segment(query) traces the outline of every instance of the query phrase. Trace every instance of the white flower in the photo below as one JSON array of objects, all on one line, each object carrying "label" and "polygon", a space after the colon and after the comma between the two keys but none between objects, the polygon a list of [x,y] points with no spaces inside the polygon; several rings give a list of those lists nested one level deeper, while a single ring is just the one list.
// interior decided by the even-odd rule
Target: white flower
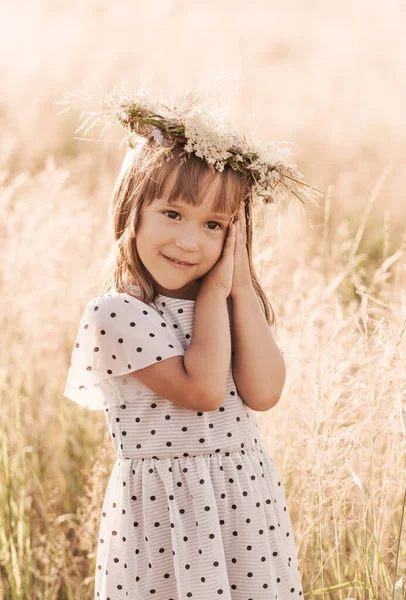
[{"label": "white flower", "polygon": [[125,107],[129,105],[135,105],[139,109],[144,110],[148,110],[154,113],[162,113],[164,108],[160,102],[153,99],[149,90],[147,86],[143,83],[140,87],[137,93],[131,96],[121,96],[118,103]]},{"label": "white flower", "polygon": [[253,141],[251,144],[252,149],[259,155],[258,163],[265,163],[273,166],[279,162],[284,162],[291,154],[290,148],[286,147],[278,148],[277,146],[278,142],[274,142],[262,143],[258,141]]},{"label": "white flower", "polygon": [[235,148],[241,151],[242,139],[239,128],[228,120],[224,118],[224,113],[220,108],[208,110],[203,106],[197,106],[189,112],[185,120],[184,126],[186,139],[185,150],[188,152],[193,152],[201,158],[212,164],[220,171],[224,170],[225,163],[232,154],[228,149]]}]

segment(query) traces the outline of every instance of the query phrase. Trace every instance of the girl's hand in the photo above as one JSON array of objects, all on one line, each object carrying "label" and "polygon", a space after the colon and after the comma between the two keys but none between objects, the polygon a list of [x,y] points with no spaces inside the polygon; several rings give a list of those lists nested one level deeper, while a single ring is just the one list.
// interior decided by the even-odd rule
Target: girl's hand
[{"label": "girl's hand", "polygon": [[252,281],[246,245],[247,244],[246,233],[246,219],[244,207],[243,205],[237,214],[235,222],[236,228],[236,238],[234,258],[234,270],[232,286],[230,294],[231,298],[235,299],[241,291],[252,288]]},{"label": "girl's hand", "polygon": [[234,223],[230,223],[222,250],[222,254],[215,264],[206,274],[203,278],[199,290],[199,294],[203,286],[204,287],[214,287],[219,289],[224,292],[226,299],[230,294],[231,286],[232,286],[234,267],[234,258],[235,242],[237,225]]}]

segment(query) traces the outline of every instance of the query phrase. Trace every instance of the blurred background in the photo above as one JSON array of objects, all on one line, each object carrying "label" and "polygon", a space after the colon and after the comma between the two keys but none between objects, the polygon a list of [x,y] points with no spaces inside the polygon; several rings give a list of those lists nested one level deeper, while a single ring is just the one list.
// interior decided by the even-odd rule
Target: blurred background
[{"label": "blurred background", "polygon": [[88,300],[98,294],[99,270],[108,251],[107,206],[126,149],[118,147],[124,131],[114,127],[101,138],[95,129],[84,140],[74,139],[80,111],[64,113],[55,102],[86,83],[94,96],[94,110],[99,110],[98,96],[124,81],[129,94],[145,83],[153,95],[167,97],[191,85],[206,84],[224,70],[241,78],[241,85],[224,86],[224,101],[239,126],[261,139],[289,142],[293,160],[309,183],[325,192],[324,199],[277,214],[275,207],[256,209],[256,266],[277,318],[276,338],[285,352],[287,377],[282,397],[272,410],[257,414],[261,434],[282,476],[294,529],[305,598],[399,600],[405,598],[406,550],[404,512],[406,495],[405,468],[406,417],[405,378],[405,233],[406,51],[404,34],[405,2],[292,0],[276,3],[259,1],[187,2],[182,0],[98,1],[17,0],[3,3],[0,30],[0,238],[1,242],[0,453],[0,599],[93,599],[95,559],[101,504],[115,457],[103,413],[87,413],[62,395],[80,317]]}]

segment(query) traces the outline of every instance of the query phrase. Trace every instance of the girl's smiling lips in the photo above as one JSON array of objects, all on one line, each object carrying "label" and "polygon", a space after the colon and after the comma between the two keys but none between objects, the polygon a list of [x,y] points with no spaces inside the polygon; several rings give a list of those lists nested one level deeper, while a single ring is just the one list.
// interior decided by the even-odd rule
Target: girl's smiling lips
[{"label": "girl's smiling lips", "polygon": [[[170,261],[171,264],[179,267],[186,268],[191,266],[195,266],[196,263],[192,263],[185,261],[180,261],[180,259],[172,259],[172,258],[162,254],[163,257]],[[177,260],[179,260],[179,262],[180,262],[187,263],[183,265],[175,262],[173,262]]]}]

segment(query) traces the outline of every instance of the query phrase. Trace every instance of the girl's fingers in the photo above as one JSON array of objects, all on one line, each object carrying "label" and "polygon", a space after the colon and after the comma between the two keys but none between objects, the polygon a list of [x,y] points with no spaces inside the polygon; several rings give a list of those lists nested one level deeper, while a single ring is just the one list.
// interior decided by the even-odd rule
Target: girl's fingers
[{"label": "girl's fingers", "polygon": [[227,245],[231,247],[233,247],[234,246],[236,229],[235,223],[230,223],[229,228],[227,240]]},{"label": "girl's fingers", "polygon": [[239,216],[240,225],[240,229],[241,237],[244,241],[245,244],[246,240],[246,226],[245,213],[243,209],[240,212],[240,218]]}]

